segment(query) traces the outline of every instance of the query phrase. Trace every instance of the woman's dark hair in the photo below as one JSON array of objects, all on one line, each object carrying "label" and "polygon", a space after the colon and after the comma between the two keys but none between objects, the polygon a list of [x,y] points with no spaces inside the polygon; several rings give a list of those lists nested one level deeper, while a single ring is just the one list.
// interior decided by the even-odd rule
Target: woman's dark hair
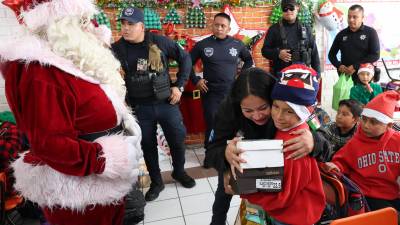
[{"label": "woman's dark hair", "polygon": [[343,105],[348,107],[353,115],[354,117],[358,118],[360,117],[363,110],[363,103],[362,105],[359,101],[352,99],[344,99],[346,100],[341,100],[339,103],[339,107]]},{"label": "woman's dark hair", "polygon": [[234,81],[230,96],[235,109],[240,109],[240,104],[243,99],[250,95],[253,95],[261,98],[267,101],[268,104],[272,104],[271,93],[275,83],[276,79],[269,73],[257,67],[253,67],[243,70],[235,81]]}]

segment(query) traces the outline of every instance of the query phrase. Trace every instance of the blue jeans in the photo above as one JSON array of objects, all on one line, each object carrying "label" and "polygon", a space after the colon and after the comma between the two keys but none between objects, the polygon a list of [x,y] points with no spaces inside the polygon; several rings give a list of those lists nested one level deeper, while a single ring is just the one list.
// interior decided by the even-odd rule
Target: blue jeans
[{"label": "blue jeans", "polygon": [[173,173],[177,175],[184,173],[185,153],[184,141],[186,134],[186,129],[183,123],[182,116],[178,106],[167,103],[155,103],[153,104],[139,104],[135,106],[135,110],[142,133],[142,139],[141,144],[143,151],[145,161],[151,180],[153,184],[162,184],[162,180],[159,166],[157,144],[156,133],[157,127],[157,123],[159,123],[164,133],[170,149],[172,159]]},{"label": "blue jeans", "polygon": [[232,198],[232,195],[226,194],[224,188],[223,172],[219,172],[218,175],[218,185],[217,189],[215,193],[215,198],[212,209],[213,212],[211,224],[209,225],[226,225],[227,213],[230,207],[230,203]]}]

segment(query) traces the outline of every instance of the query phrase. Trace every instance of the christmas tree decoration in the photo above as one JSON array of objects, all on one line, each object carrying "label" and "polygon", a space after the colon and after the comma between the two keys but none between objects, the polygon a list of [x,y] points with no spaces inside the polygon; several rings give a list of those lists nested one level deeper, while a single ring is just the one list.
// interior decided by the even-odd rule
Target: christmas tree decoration
[{"label": "christmas tree decoration", "polygon": [[110,20],[103,10],[100,10],[100,12],[94,16],[94,18],[99,25],[105,25],[110,29],[111,29],[111,25]]},{"label": "christmas tree decoration", "polygon": [[163,20],[163,24],[166,24],[170,22],[170,23],[175,24],[181,24],[182,22],[182,21],[178,13],[176,8],[175,7],[171,7],[173,8],[170,8],[167,14]]},{"label": "christmas tree decoration", "polygon": [[202,8],[198,6],[194,6],[196,7],[189,8],[188,12],[187,12],[185,24],[186,28],[205,28],[206,26],[206,18],[204,12]]},{"label": "christmas tree decoration", "polygon": [[145,9],[144,7],[144,19],[145,27],[146,29],[150,29],[161,30],[161,23],[159,14],[154,10],[150,8],[146,7]]}]

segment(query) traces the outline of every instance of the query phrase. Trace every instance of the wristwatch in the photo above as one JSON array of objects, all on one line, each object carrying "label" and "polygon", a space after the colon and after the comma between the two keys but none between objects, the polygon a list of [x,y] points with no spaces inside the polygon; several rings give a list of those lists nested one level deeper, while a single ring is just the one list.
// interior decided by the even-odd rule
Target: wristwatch
[{"label": "wristwatch", "polygon": [[184,87],[180,86],[182,87],[178,87],[179,90],[182,94],[184,90]]}]

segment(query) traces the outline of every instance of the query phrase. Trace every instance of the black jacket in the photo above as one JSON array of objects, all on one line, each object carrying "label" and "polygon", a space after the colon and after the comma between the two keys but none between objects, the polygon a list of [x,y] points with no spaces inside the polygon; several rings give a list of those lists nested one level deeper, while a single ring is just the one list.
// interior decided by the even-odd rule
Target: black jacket
[{"label": "black jacket", "polygon": [[165,67],[166,68],[164,72],[169,74],[168,59],[172,59],[177,61],[179,65],[179,69],[177,73],[177,79],[173,86],[183,87],[186,83],[189,77],[192,67],[191,59],[189,54],[180,47],[177,43],[166,37],[151,33],[147,32],[145,37],[145,41],[136,44],[130,43],[122,37],[116,42],[112,44],[112,49],[116,57],[120,62],[123,69],[127,77],[130,70],[132,74],[136,74],[136,67],[138,59],[141,58],[148,59],[148,48],[149,42],[155,43],[160,50],[161,50],[164,61]]},{"label": "black jacket", "polygon": [[[372,63],[377,61],[380,57],[380,45],[378,35],[375,29],[366,25],[362,25],[358,31],[354,32],[349,29],[350,28],[345,28],[337,34],[331,47],[328,56],[331,63],[337,68],[341,65],[350,66],[352,64],[356,71],[359,69],[359,65],[365,63]],[[340,61],[337,57],[339,50],[341,54],[341,58]]]},{"label": "black jacket", "polygon": [[[255,124],[250,120],[244,117],[239,107],[235,109],[232,102],[231,98],[227,97],[221,104],[215,118],[214,136],[212,141],[209,144],[206,151],[205,164],[214,168],[218,171],[223,171],[227,170],[229,165],[225,158],[225,150],[227,145],[227,141],[231,140],[239,134],[246,139],[274,139],[276,131],[276,127],[275,127],[272,119],[269,119],[265,125],[261,126]],[[316,132],[313,132],[314,144],[314,148],[311,154],[314,157],[319,161],[326,161],[332,147],[328,141],[324,137],[320,130]]]},{"label": "black jacket", "polygon": [[[281,49],[284,49],[281,35],[280,31],[280,27],[279,23],[277,23],[272,25],[269,29],[264,42],[261,52],[264,57],[272,61],[273,72],[275,75],[279,72],[284,68],[292,64],[293,62],[286,63],[279,58],[279,53]],[[284,27],[289,48],[294,49],[298,48],[301,38],[301,31],[299,31],[299,25],[297,20],[294,24],[290,24],[283,20],[282,22]],[[307,29],[307,48],[311,48],[311,66],[316,72],[320,73],[320,63],[319,56],[315,40],[312,34],[310,27],[306,27]]]}]

